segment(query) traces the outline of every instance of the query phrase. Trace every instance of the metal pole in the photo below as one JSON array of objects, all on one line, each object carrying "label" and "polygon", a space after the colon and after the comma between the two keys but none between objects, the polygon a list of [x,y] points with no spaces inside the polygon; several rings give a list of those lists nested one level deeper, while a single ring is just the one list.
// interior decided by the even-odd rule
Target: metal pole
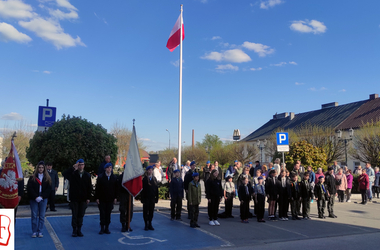
[{"label": "metal pole", "polygon": [[179,117],[178,136],[178,165],[181,166],[181,143],[182,139],[181,139],[182,119],[182,43],[183,29],[182,31],[183,21],[182,17],[183,11],[183,6],[181,3],[181,9],[180,28],[180,59],[179,57],[180,62],[179,66],[180,70],[179,77]]},{"label": "metal pole", "polygon": [[347,139],[345,139],[345,164],[348,165],[347,162]]},{"label": "metal pole", "polygon": [[284,154],[284,152],[282,152],[282,155],[283,163],[285,163]]}]

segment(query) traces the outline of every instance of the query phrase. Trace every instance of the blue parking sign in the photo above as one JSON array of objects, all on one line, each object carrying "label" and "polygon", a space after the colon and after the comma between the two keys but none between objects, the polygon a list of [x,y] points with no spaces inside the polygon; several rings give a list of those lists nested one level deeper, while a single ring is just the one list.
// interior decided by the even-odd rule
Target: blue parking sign
[{"label": "blue parking sign", "polygon": [[287,132],[278,132],[277,134],[276,132],[277,144],[278,145],[289,145],[289,137]]},{"label": "blue parking sign", "polygon": [[51,107],[39,106],[38,121],[38,126],[41,127],[52,127],[56,120],[56,109],[55,107]]}]

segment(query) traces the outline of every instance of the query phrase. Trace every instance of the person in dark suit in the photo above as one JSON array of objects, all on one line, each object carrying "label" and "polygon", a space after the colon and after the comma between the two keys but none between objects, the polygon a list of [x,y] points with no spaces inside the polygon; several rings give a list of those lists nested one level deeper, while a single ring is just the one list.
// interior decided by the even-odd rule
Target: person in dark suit
[{"label": "person in dark suit", "polygon": [[112,163],[107,163],[104,167],[105,172],[98,176],[95,189],[95,197],[100,213],[100,224],[101,228],[98,234],[110,234],[109,227],[111,220],[111,213],[113,209],[115,203],[116,205],[118,191],[119,187],[117,186],[118,184],[116,176],[113,174],[112,170],[113,166]]},{"label": "person in dark suit", "polygon": [[[122,184],[124,173],[124,171],[119,177],[118,181],[119,193],[118,191],[119,197],[119,204],[120,218],[120,222],[122,226],[121,232],[132,231],[131,227],[127,228],[128,217],[129,213],[129,198],[131,195]],[[131,197],[130,212],[130,222],[131,222],[133,215],[133,203],[132,201],[133,197]],[[125,169],[125,164],[124,167]]]},{"label": "person in dark suit", "polygon": [[329,194],[326,188],[325,187],[324,180],[324,176],[319,176],[318,181],[318,182],[315,186],[314,191],[315,199],[317,202],[318,214],[318,218],[325,219],[324,213],[326,206],[326,201],[328,198]]},{"label": "person in dark suit", "polygon": [[184,179],[184,188],[186,195],[188,211],[188,219],[191,219],[191,215],[194,213],[190,210],[194,207],[190,205],[189,197],[188,196],[188,192],[189,184],[193,179],[193,173],[197,172],[196,169],[196,162],[194,161],[193,160],[190,164],[190,170],[186,172]]},{"label": "person in dark suit", "polygon": [[72,222],[71,222],[73,230],[72,237],[82,237],[84,236],[81,230],[83,223],[83,218],[85,214],[86,209],[91,197],[92,189],[91,175],[84,170],[85,164],[83,159],[79,159],[75,164],[64,172],[63,176],[70,181],[69,195],[71,203],[72,217]]},{"label": "person in dark suit", "polygon": [[98,169],[97,175],[99,175],[105,172],[104,167],[107,164],[111,162],[111,158],[110,155],[106,155],[104,160],[100,165]]},{"label": "person in dark suit", "polygon": [[298,216],[298,210],[300,206],[301,198],[300,193],[300,189],[298,181],[298,175],[292,173],[291,178],[291,194],[290,199],[291,207],[292,219],[295,220],[300,220],[300,218]]},{"label": "person in dark suit", "polygon": [[332,218],[337,218],[337,217],[334,213],[334,205],[335,197],[337,194],[337,192],[335,178],[333,175],[334,171],[333,167],[328,167],[328,171],[325,176],[325,186],[328,192],[329,192],[329,196],[327,200],[327,208],[329,213],[329,217]]},{"label": "person in dark suit", "polygon": [[52,184],[51,183],[52,190],[48,199],[48,205],[46,208],[47,210],[49,205],[50,208],[50,211],[56,212],[57,211],[55,208],[55,195],[59,186],[59,181],[58,174],[56,170],[52,169],[52,163],[48,162],[46,164],[47,170],[50,176]]},{"label": "person in dark suit", "polygon": [[291,196],[291,188],[289,178],[285,175],[287,175],[287,170],[282,169],[279,178],[278,186],[279,200],[279,219],[283,221],[284,221],[288,220],[288,216],[289,200]]},{"label": "person in dark suit", "polygon": [[238,195],[240,202],[240,212],[241,222],[244,223],[248,223],[249,211],[249,204],[253,194],[252,184],[251,186],[247,176],[243,180],[243,185],[241,185],[239,186]]},{"label": "person in dark suit", "polygon": [[146,231],[155,229],[152,226],[152,222],[155,204],[156,203],[158,203],[158,184],[156,179],[153,175],[153,166],[149,166],[146,168],[146,172],[144,177],[142,181],[143,183],[143,189],[141,193],[141,201],[143,204],[143,216],[145,224],[144,230]]},{"label": "person in dark suit", "polygon": [[303,219],[307,220],[310,219],[310,202],[312,198],[313,200],[313,191],[310,183],[309,182],[309,172],[305,172],[302,180],[300,183],[300,190],[302,201],[302,209]]},{"label": "person in dark suit", "polygon": [[184,188],[183,182],[181,177],[180,176],[180,172],[177,168],[177,170],[174,170],[174,176],[171,181],[169,191],[170,189],[171,203],[171,220],[182,220],[181,217],[182,203]]},{"label": "person in dark suit", "polygon": [[266,180],[265,184],[266,194],[268,198],[269,204],[268,208],[268,212],[270,220],[276,220],[275,211],[275,206],[278,199],[279,198],[278,189],[279,184],[277,183],[279,182],[276,176],[277,173],[276,170],[272,169],[273,170],[270,170],[268,178]]}]

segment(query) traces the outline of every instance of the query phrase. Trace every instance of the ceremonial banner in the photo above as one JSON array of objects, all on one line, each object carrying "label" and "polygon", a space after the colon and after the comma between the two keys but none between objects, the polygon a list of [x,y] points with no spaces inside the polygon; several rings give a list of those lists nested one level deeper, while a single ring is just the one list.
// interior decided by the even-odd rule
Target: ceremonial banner
[{"label": "ceremonial banner", "polygon": [[13,151],[13,147],[12,147],[6,161],[3,169],[2,170],[0,177],[0,203],[2,207],[7,208],[15,208],[18,204],[18,184],[16,178],[16,174],[17,170],[15,162],[13,156],[14,158]]}]

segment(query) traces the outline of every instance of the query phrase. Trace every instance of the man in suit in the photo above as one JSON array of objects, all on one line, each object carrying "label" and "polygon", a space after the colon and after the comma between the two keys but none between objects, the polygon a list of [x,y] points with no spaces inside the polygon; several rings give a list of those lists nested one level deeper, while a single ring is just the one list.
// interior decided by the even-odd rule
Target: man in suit
[{"label": "man in suit", "polygon": [[51,184],[52,190],[48,199],[48,205],[46,208],[47,211],[49,205],[50,208],[50,211],[56,212],[57,211],[55,208],[55,194],[57,191],[59,184],[58,172],[53,169],[52,168],[52,163],[48,162],[49,163],[46,163],[47,170],[50,176],[52,184],[51,182]]}]

